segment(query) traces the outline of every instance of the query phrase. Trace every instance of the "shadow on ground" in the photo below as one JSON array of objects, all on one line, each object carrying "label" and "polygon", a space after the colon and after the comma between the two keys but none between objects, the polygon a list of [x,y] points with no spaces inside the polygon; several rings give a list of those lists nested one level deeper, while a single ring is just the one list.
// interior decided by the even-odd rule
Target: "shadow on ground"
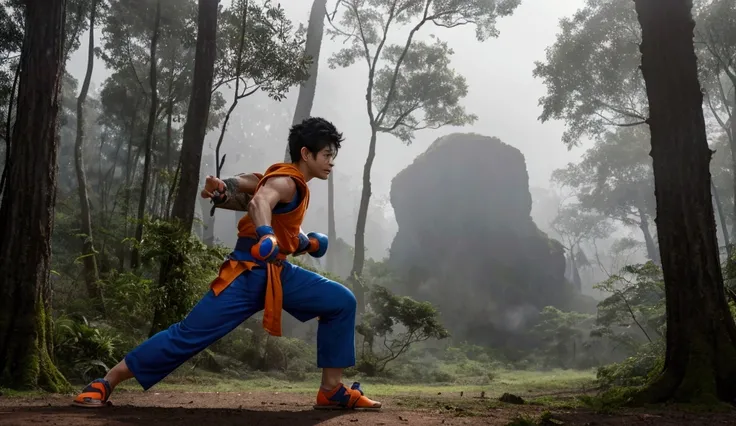
[{"label": "shadow on ground", "polygon": [[85,409],[74,407],[40,407],[0,408],[0,425],[77,425],[81,426],[94,425],[153,425],[157,426],[170,425],[195,426],[262,425],[313,426],[341,416],[351,415],[355,417],[355,413],[335,411],[258,411],[243,409],[199,408],[157,407],[112,406],[101,409]]}]

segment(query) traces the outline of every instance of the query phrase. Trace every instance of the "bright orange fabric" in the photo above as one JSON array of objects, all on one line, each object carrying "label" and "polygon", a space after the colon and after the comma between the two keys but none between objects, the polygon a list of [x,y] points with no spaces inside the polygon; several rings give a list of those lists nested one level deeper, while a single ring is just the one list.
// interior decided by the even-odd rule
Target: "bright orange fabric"
[{"label": "bright orange fabric", "polygon": [[[270,167],[260,179],[256,192],[261,188],[268,178],[280,176],[290,177],[296,182],[298,191],[301,196],[300,202],[296,209],[286,213],[272,215],[271,225],[279,245],[279,259],[284,260],[288,254],[292,254],[297,250],[299,242],[298,236],[309,202],[309,189],[302,173],[293,163],[277,163]],[[283,295],[281,280],[282,267],[280,263],[267,263],[267,283],[264,307],[263,325],[265,330],[271,335],[282,336],[282,317]],[[226,260],[221,267],[218,276],[210,285],[216,296],[245,271],[251,271],[258,263],[246,261]],[[238,223],[238,236],[256,239],[255,225],[247,213]]]}]

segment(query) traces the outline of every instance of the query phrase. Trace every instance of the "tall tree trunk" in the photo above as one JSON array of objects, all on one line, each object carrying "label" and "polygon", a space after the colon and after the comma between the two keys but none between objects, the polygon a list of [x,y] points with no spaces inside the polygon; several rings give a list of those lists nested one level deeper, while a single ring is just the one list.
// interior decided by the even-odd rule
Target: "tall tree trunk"
[{"label": "tall tree trunk", "polygon": [[[178,221],[181,231],[187,235],[191,232],[198,188],[202,151],[210,110],[211,92],[214,76],[214,66],[217,50],[217,34],[218,0],[199,0],[198,31],[192,89],[183,136],[181,155],[181,174],[176,197],[172,210],[172,218]],[[169,256],[162,262],[159,280],[160,285],[171,300],[178,300],[176,294],[179,290],[173,285],[179,280],[187,278],[178,276],[172,265],[184,262],[183,253]],[[162,329],[172,321],[177,320],[184,316],[190,308],[176,303],[166,312],[158,307],[155,311],[150,336]]]},{"label": "tall tree trunk", "polygon": [[734,210],[734,221],[736,221],[736,79],[730,79],[734,87],[734,96],[733,100],[734,104],[731,110],[730,125],[730,131],[727,131],[729,139],[732,159],[732,179],[734,195],[734,202],[733,206]]},{"label": "tall tree trunk", "polygon": [[[122,214],[124,222],[124,237],[129,238],[129,229],[128,218],[132,196],[132,189],[131,189],[135,167],[133,164],[133,142],[136,130],[137,114],[138,104],[133,110],[129,130],[127,149],[127,156],[125,166],[125,177],[123,203],[123,210]],[[125,269],[125,264],[126,256],[128,251],[126,245],[118,243],[118,249],[119,267],[121,271]]]},{"label": "tall tree trunk", "polygon": [[77,101],[77,115],[76,138],[74,152],[75,165],[80,206],[84,278],[88,296],[95,305],[95,310],[104,315],[105,310],[99,280],[97,263],[94,245],[91,217],[84,160],[84,148],[86,124],[84,107],[88,93],[94,65],[94,43],[95,39],[94,32],[97,4],[97,0],[93,0],[90,6],[88,52],[88,62],[85,77]]},{"label": "tall tree trunk", "polygon": [[172,216],[180,220],[184,229],[191,230],[198,190],[202,151],[210,111],[211,89],[214,77],[214,64],[216,57],[216,48],[218,0],[199,0],[198,34],[193,79],[192,92],[187,114],[187,120],[184,126],[182,147],[180,156],[182,165],[178,188],[172,211]]},{"label": "tall tree trunk", "polygon": [[[292,124],[298,124],[310,116],[315,96],[319,67],[319,61],[324,30],[324,23],[327,0],[314,0],[311,9],[304,52],[312,59],[309,69],[309,78],[301,84]],[[334,217],[334,172],[328,176],[328,239],[334,243],[336,239]],[[329,272],[333,272],[334,250],[326,252],[326,268]],[[287,142],[285,153],[284,162],[292,162]]]},{"label": "tall tree trunk", "polygon": [[572,245],[570,252],[571,273],[574,286],[578,293],[582,293],[582,281],[580,276],[576,258],[575,253],[576,245]]},{"label": "tall tree trunk", "polygon": [[173,110],[173,97],[171,93],[169,93],[169,97],[167,105],[166,116],[167,116],[166,139],[165,169],[168,171],[170,170],[172,161],[172,139],[173,137],[172,132]]},{"label": "tall tree trunk", "polygon": [[170,220],[171,216],[171,210],[173,202],[173,198],[175,194],[178,189],[179,181],[181,174],[181,168],[182,166],[181,159],[180,157],[177,163],[177,167],[174,172],[171,185],[168,192],[167,197],[165,208],[165,218]]},{"label": "tall tree trunk", "polygon": [[711,402],[717,399],[730,402],[736,399],[736,327],[728,309],[719,261],[714,214],[711,197],[711,181],[709,165],[712,154],[708,146],[702,106],[703,97],[700,86],[693,37],[692,0],[634,0],[642,33],[642,71],[646,86],[650,110],[651,149],[658,217],[656,221],[665,285],[667,330],[664,368],[657,378],[640,396],[642,400],[658,402],[670,400]]},{"label": "tall tree trunk", "polygon": [[729,232],[727,227],[727,223],[721,200],[716,187],[711,181],[711,188],[719,219],[724,240],[724,244],[726,249],[727,255],[728,260],[730,261],[732,252],[732,248],[730,244],[730,237]]},{"label": "tall tree trunk", "polygon": [[[309,69],[309,78],[301,84],[292,124],[297,124],[310,117],[316,91],[316,86],[319,68],[319,61],[322,41],[324,30],[324,22],[326,6],[326,0],[314,0],[311,9],[305,46],[305,52],[311,59],[311,63]],[[286,145],[284,162],[291,162],[288,142]],[[329,179],[333,178],[331,173]]]},{"label": "tall tree trunk", "polygon": [[56,392],[68,388],[68,383],[53,364],[50,351],[51,341],[50,241],[54,225],[53,207],[56,201],[58,168],[57,161],[59,140],[58,125],[61,80],[64,72],[63,47],[66,0],[26,0],[25,5],[25,18],[26,28],[20,62],[21,66],[17,113],[13,137],[13,149],[0,211],[0,329],[0,382],[6,387],[18,389],[39,388]]},{"label": "tall tree trunk", "polygon": [[[161,13],[161,0],[156,1],[156,7],[153,30],[150,49],[150,77],[149,75],[151,93],[150,97],[151,101],[145,145],[145,157],[141,188],[141,192],[139,198],[135,239],[137,243],[142,242],[143,226],[150,176],[153,138],[158,106],[157,79],[157,62],[156,55],[160,29]],[[131,262],[131,268],[137,269],[140,263],[140,251],[137,246],[132,249]]]},{"label": "tall tree trunk", "polygon": [[[336,232],[334,198],[334,178],[333,180],[334,173],[330,173],[328,180],[328,239],[335,244],[337,239]],[[332,253],[328,251],[326,254],[326,268],[328,272],[335,274],[335,262],[334,249]]]},{"label": "tall tree trunk", "polygon": [[361,198],[356,226],[353,266],[349,277],[357,300],[357,312],[360,316],[365,310],[365,289],[362,284],[360,277],[361,277],[365,261],[365,230],[366,226],[368,209],[371,195],[371,183],[370,176],[373,162],[376,154],[377,130],[373,125],[371,131],[371,136],[368,155],[364,166]]}]

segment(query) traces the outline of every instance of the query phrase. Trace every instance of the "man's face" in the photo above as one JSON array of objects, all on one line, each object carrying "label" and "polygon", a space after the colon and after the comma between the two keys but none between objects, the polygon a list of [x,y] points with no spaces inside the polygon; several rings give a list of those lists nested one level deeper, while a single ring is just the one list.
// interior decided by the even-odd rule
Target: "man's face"
[{"label": "man's face", "polygon": [[316,178],[323,180],[327,179],[332,170],[335,153],[333,147],[327,146],[314,155],[308,152],[307,159],[307,163],[311,174]]}]

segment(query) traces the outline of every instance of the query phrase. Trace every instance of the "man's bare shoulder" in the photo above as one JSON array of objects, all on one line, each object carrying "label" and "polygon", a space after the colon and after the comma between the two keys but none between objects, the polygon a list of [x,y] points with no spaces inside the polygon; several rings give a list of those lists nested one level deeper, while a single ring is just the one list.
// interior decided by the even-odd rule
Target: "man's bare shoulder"
[{"label": "man's bare shoulder", "polygon": [[267,190],[277,192],[282,202],[288,202],[293,198],[297,190],[296,182],[290,176],[274,176],[269,178],[262,184],[261,190],[268,188]]}]

